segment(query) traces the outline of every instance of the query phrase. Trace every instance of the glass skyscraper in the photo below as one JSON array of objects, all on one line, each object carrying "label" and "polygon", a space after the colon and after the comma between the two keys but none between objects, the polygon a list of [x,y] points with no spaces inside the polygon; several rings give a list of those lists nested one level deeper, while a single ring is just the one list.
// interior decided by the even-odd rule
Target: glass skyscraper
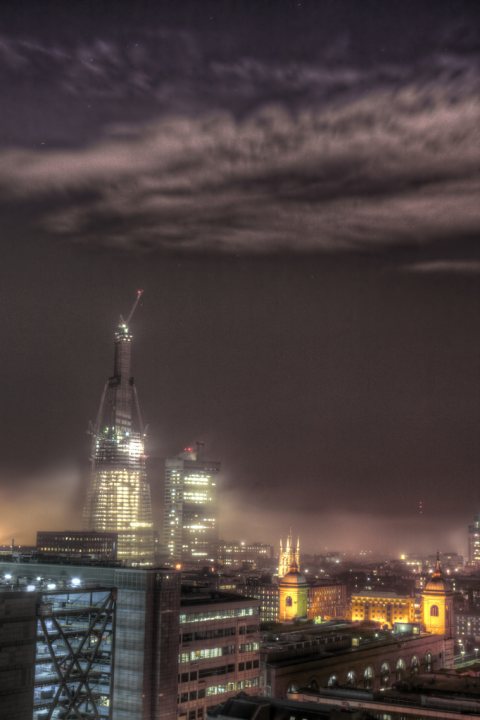
[{"label": "glass skyscraper", "polygon": [[95,424],[92,429],[91,476],[84,513],[84,527],[89,530],[118,533],[117,559],[136,566],[152,565],[154,556],[154,541],[150,489],[147,481],[145,461],[145,435],[134,380],[131,374],[131,358],[132,336],[129,329],[129,324],[142,292],[138,291],[136,301],[126,321],[121,317],[115,333],[114,344],[114,373],[106,382]]},{"label": "glass skyscraper", "polygon": [[181,563],[209,564],[216,561],[218,540],[217,501],[217,479],[220,469],[220,463],[203,459],[203,446],[198,442],[196,448],[187,447],[179,456],[165,460],[165,507],[163,537],[169,560],[172,564]]}]

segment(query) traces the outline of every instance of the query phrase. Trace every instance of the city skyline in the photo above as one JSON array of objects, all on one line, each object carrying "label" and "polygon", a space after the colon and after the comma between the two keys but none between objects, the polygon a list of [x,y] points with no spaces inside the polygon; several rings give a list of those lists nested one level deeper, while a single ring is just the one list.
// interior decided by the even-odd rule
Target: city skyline
[{"label": "city skyline", "polygon": [[1,309],[3,390],[0,436],[0,542],[33,542],[35,529],[80,528],[90,444],[86,431],[101,394],[104,373],[110,362],[112,324],[138,288],[146,289],[141,309],[135,316],[135,369],[145,422],[149,424],[148,468],[157,529],[162,515],[163,461],[198,441],[205,443],[207,456],[221,460],[219,525],[221,537],[277,543],[287,526],[300,535],[304,549],[367,547],[397,552],[467,549],[467,528],[480,509],[480,277],[478,183],[480,42],[477,4],[469,2],[388,3],[367,0],[359,13],[354,2],[300,2],[224,3],[141,4],[135,14],[112,3],[70,5],[67,15],[60,2],[22,3],[1,7],[0,51],[4,112],[0,118],[0,198],[2,217]]}]

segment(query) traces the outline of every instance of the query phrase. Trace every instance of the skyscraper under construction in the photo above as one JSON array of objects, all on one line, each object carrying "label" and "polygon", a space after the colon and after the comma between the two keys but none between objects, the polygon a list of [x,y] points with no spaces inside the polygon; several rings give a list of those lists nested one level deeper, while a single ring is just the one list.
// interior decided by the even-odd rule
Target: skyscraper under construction
[{"label": "skyscraper under construction", "polygon": [[142,294],[139,289],[134,305],[126,321],[121,317],[114,336],[114,374],[106,381],[95,424],[92,429],[91,475],[84,513],[84,525],[87,530],[118,532],[117,558],[130,565],[145,566],[153,564],[154,542],[150,490],[146,476],[145,453],[145,434],[134,380],[131,374],[131,356],[132,338],[129,325]]}]

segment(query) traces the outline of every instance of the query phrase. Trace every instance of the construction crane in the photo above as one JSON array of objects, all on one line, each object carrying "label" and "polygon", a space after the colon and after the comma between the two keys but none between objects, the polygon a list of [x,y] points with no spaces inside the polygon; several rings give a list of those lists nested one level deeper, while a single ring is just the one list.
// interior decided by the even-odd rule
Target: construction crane
[{"label": "construction crane", "polygon": [[138,289],[136,293],[136,297],[132,307],[128,316],[126,320],[124,320],[122,315],[120,315],[120,317],[121,323],[128,327],[136,309],[139,302],[144,292],[143,289]]}]

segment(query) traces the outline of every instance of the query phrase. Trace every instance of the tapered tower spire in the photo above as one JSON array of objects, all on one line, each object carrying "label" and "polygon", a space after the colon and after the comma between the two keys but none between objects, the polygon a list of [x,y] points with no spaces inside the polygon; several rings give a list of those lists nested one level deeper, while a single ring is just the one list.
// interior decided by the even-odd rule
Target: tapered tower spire
[{"label": "tapered tower spire", "polygon": [[153,530],[150,491],[146,476],[144,443],[145,435],[134,381],[131,371],[131,361],[132,335],[129,328],[130,321],[143,293],[140,289],[126,321],[121,317],[114,336],[114,363],[113,374],[106,382],[92,433],[91,478],[84,513],[84,526],[90,530],[118,532],[117,556],[128,564],[145,565],[153,563]]}]

